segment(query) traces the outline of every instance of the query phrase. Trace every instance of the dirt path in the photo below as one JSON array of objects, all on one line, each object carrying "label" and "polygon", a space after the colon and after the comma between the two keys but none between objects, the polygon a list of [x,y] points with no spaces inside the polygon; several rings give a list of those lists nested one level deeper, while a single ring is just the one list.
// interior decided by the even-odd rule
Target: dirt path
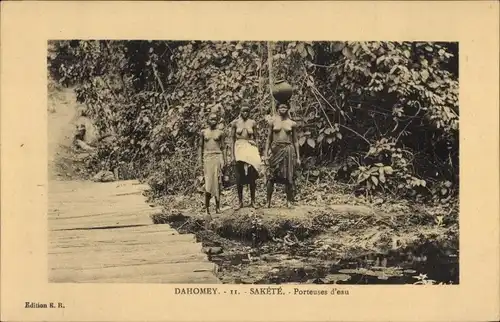
[{"label": "dirt path", "polygon": [[89,137],[93,135],[93,129],[90,122],[87,118],[79,116],[82,106],[76,102],[76,92],[71,88],[50,88],[48,98],[48,156],[49,180],[66,180],[79,179],[80,177],[76,158],[71,148],[73,135],[77,124],[82,122],[86,124],[87,128],[91,128],[89,132]]},{"label": "dirt path", "polygon": [[71,137],[74,131],[77,113],[76,96],[72,89],[63,89],[59,90],[53,90],[49,92],[48,103],[48,154],[49,180],[60,180],[66,177],[65,169],[61,165],[68,156],[68,149],[71,144]]}]

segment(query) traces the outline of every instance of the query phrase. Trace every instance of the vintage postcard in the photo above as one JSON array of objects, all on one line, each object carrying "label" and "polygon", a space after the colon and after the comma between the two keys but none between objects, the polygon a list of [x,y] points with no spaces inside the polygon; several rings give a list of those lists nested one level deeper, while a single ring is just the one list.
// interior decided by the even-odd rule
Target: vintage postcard
[{"label": "vintage postcard", "polygon": [[2,2],[1,94],[2,164],[2,242],[1,321],[449,321],[493,321],[499,319],[499,125],[499,4],[493,1],[469,2],[58,2]]}]

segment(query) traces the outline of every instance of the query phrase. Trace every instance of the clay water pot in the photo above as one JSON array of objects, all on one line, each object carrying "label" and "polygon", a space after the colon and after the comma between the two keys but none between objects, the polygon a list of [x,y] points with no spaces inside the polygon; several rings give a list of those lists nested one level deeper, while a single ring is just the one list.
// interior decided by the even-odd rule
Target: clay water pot
[{"label": "clay water pot", "polygon": [[282,103],[286,103],[291,97],[293,93],[293,89],[291,85],[284,80],[278,80],[274,85],[272,90],[272,94],[275,99],[279,102]]}]

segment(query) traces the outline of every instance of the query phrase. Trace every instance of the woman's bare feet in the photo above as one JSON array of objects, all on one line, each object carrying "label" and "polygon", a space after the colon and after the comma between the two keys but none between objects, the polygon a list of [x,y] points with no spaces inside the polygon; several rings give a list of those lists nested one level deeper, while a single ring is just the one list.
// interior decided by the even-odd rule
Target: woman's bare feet
[{"label": "woman's bare feet", "polygon": [[205,229],[209,229],[211,221],[212,221],[212,217],[209,211],[207,211],[203,219],[204,219],[204,223]]}]

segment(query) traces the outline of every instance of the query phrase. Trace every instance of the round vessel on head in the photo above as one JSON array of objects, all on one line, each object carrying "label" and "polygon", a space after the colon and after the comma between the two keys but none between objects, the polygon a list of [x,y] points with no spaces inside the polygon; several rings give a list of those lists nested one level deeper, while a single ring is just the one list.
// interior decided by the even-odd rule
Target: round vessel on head
[{"label": "round vessel on head", "polygon": [[286,103],[291,97],[293,93],[293,89],[291,85],[289,83],[284,80],[279,80],[277,81],[276,81],[273,87],[272,92],[273,97],[280,103]]}]

